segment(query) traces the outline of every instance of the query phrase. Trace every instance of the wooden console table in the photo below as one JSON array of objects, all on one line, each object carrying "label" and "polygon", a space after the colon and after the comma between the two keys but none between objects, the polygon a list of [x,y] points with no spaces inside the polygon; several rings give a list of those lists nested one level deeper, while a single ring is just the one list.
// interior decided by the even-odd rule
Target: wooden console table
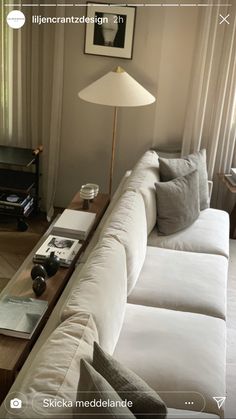
[{"label": "wooden console table", "polygon": [[[90,205],[89,212],[96,213],[95,221],[92,229],[89,235],[80,248],[78,253],[71,264],[69,268],[60,268],[56,274],[47,280],[47,287],[44,293],[38,298],[44,300],[48,300],[48,309],[41,321],[34,334],[30,340],[16,338],[0,335],[0,405],[7,394],[17,375],[42,330],[65,287],[70,278],[75,267],[76,262],[89,243],[109,203],[109,196],[106,194],[99,194]],[[20,268],[9,282],[0,295],[1,298],[5,295],[10,295],[37,298],[32,290],[32,281],[30,273],[33,265],[33,257],[36,251],[45,240],[50,233],[54,225],[52,224],[26,259]],[[82,202],[78,192],[75,196],[68,208],[82,210]]]}]

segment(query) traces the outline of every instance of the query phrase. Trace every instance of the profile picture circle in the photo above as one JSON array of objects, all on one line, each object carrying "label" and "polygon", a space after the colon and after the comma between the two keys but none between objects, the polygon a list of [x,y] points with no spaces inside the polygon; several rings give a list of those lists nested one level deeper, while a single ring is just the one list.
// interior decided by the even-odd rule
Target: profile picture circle
[{"label": "profile picture circle", "polygon": [[18,29],[22,27],[25,23],[25,16],[21,11],[17,10],[12,10],[7,16],[7,22],[9,26],[10,27],[14,29]]}]

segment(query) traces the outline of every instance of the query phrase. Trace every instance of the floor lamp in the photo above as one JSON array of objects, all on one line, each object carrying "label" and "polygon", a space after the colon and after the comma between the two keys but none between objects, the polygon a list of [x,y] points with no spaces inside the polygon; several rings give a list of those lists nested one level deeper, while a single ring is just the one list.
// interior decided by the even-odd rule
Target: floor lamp
[{"label": "floor lamp", "polygon": [[135,107],[148,105],[152,103],[157,99],[152,95],[133,78],[119,66],[113,71],[111,71],[88,86],[79,92],[78,95],[81,99],[91,103],[115,107],[114,108],[113,126],[112,147],[110,167],[109,193],[111,196],[113,178],[115,155],[117,124],[118,107]]}]

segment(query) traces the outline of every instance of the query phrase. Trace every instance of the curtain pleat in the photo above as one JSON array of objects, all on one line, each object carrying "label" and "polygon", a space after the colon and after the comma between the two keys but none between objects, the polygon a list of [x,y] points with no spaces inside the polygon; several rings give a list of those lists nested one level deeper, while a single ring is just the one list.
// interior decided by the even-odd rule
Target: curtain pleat
[{"label": "curtain pleat", "polygon": [[11,11],[11,7],[6,8],[3,1],[0,4],[0,140],[3,145],[11,137],[12,131],[12,52],[13,34],[11,30],[6,23],[5,25],[7,14]]},{"label": "curtain pleat", "polygon": [[[1,85],[5,85],[3,95],[1,91],[1,105],[4,104],[0,117],[4,124],[1,128],[1,138],[4,134],[4,144],[34,148],[41,144],[43,145],[43,152],[41,156],[42,166],[41,165],[42,178],[41,182],[42,208],[46,210],[49,219],[52,215],[57,181],[60,144],[64,58],[64,24],[52,24],[38,25],[32,23],[32,15],[59,16],[65,16],[65,6],[56,7],[36,6],[21,8],[26,17],[26,22],[20,31],[9,29],[5,21],[6,11],[1,5],[1,13],[5,14],[1,28],[1,41],[7,33],[4,50],[1,56]],[[6,60],[8,56],[12,56],[8,65]],[[4,97],[9,96],[8,102]],[[7,131],[7,124],[11,126]],[[6,80],[6,74],[10,74]],[[9,43],[12,38],[11,46]]]},{"label": "curtain pleat", "polygon": [[[195,60],[192,71],[192,82],[190,87],[185,125],[182,148],[182,156],[206,147],[208,160],[208,173],[209,179],[213,179],[214,183],[212,198],[212,206],[229,210],[232,200],[219,179],[218,173],[228,173],[234,163],[236,130],[235,119],[236,71],[236,3],[228,7],[225,1],[223,6],[209,7],[201,11],[199,25],[199,35],[197,40]],[[224,23],[220,25],[220,13],[223,17],[229,14],[230,24]]]}]

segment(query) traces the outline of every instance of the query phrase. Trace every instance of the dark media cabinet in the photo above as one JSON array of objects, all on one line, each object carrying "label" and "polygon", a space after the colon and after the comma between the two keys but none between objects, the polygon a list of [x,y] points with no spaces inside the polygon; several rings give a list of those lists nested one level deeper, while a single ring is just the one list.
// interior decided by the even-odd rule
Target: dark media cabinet
[{"label": "dark media cabinet", "polygon": [[[39,157],[43,147],[41,146],[34,150],[26,148],[22,148],[0,145],[0,216],[4,215],[16,217],[18,229],[22,231],[26,230],[28,226],[25,220],[33,211],[37,211],[39,207]],[[10,195],[14,194],[20,197],[20,203],[8,202],[6,198],[8,194]]]}]

